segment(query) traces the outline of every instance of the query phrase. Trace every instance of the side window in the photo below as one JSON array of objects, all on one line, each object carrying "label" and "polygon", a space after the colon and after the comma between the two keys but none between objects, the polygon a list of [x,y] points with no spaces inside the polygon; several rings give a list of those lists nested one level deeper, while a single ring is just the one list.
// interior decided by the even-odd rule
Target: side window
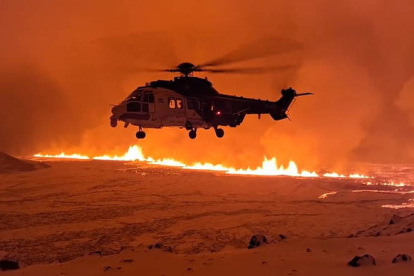
[{"label": "side window", "polygon": [[193,100],[194,109],[199,110],[201,110],[200,101],[198,100]]},{"label": "side window", "polygon": [[143,98],[143,102],[148,103],[149,101],[149,94],[147,93],[145,93]]},{"label": "side window", "polygon": [[177,98],[176,101],[176,108],[181,109],[183,108],[183,100],[181,98]]},{"label": "side window", "polygon": [[148,103],[154,103],[154,95],[150,92],[146,92],[148,93],[145,93],[143,98],[143,102]]},{"label": "side window", "polygon": [[194,100],[190,99],[187,99],[187,108],[191,110],[195,109],[194,108]]},{"label": "side window", "polygon": [[177,107],[176,106],[175,98],[171,97],[169,99],[168,97],[169,107],[169,108],[173,109]]}]

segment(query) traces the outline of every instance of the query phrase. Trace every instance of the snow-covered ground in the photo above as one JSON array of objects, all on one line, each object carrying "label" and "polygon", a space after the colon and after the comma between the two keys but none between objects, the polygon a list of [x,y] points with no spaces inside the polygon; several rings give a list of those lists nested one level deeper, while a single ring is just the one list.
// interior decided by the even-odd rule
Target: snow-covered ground
[{"label": "snow-covered ground", "polygon": [[[399,253],[414,255],[414,234],[407,230],[412,224],[411,208],[392,209],[382,206],[397,206],[410,201],[414,196],[411,186],[367,185],[367,180],[248,176],[229,175],[219,172],[193,171],[134,162],[48,160],[50,167],[32,171],[0,174],[0,257],[19,261],[25,268],[7,273],[19,275],[96,275],[112,273],[129,275],[277,275],[413,275],[414,264],[391,264],[391,260]],[[347,264],[355,255],[372,254],[378,263],[375,267],[348,268]],[[253,234],[264,234],[270,243],[254,249],[246,249]],[[389,222],[395,213],[404,218],[390,226]],[[147,249],[157,243],[162,243],[161,248]]]}]

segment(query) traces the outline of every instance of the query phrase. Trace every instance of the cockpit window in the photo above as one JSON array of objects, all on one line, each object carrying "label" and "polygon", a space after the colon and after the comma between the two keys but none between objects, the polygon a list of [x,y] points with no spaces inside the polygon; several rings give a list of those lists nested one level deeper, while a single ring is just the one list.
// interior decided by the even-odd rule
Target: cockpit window
[{"label": "cockpit window", "polygon": [[126,98],[125,101],[141,101],[142,93],[138,93],[134,92]]},{"label": "cockpit window", "polygon": [[135,93],[132,97],[132,99],[137,101],[141,101],[142,93],[137,93],[136,95]]},{"label": "cockpit window", "polygon": [[141,112],[141,104],[137,102],[128,102],[126,106],[127,112]]}]

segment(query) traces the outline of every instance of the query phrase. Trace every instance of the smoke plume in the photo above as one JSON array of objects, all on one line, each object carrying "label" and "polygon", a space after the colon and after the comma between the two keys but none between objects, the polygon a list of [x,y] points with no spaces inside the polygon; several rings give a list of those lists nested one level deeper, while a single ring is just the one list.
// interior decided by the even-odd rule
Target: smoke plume
[{"label": "smoke plume", "polygon": [[201,160],[236,166],[252,166],[260,163],[264,155],[276,156],[283,164],[292,159],[307,169],[322,166],[329,168],[341,166],[351,161],[382,162],[414,162],[414,16],[414,2],[407,0],[347,1],[282,1],[260,0],[191,2],[171,1],[53,1],[5,0],[0,2],[0,34],[2,41],[0,56],[0,150],[19,155],[66,150],[97,154],[122,152],[131,144],[136,144],[133,128],[109,128],[110,105],[120,102],[131,91],[151,80],[173,78],[166,73],[144,72],[148,69],[168,68],[180,62],[188,61],[197,64],[218,58],[261,39],[257,46],[260,51],[265,47],[274,47],[273,43],[266,44],[265,39],[275,37],[297,41],[297,51],[247,61],[240,64],[251,66],[297,65],[295,70],[259,75],[207,75],[218,91],[227,94],[274,100],[280,97],[280,88],[292,86],[301,92],[315,92],[314,96],[297,99],[290,111],[291,121],[276,122],[265,116],[259,122],[255,116],[248,117],[240,127],[226,129],[225,139],[216,139],[213,131],[200,131],[196,140],[189,140],[185,131],[177,129],[148,130],[146,139],[139,142],[146,154],[155,157],[171,157],[188,162]]}]

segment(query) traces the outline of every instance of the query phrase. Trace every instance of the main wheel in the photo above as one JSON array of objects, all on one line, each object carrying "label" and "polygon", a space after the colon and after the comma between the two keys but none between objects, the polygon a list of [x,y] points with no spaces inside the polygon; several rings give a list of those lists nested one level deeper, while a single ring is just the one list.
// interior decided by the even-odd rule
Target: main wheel
[{"label": "main wheel", "polygon": [[216,132],[216,136],[219,138],[222,138],[224,135],[224,130],[222,129],[216,129],[215,132]]},{"label": "main wheel", "polygon": [[111,120],[110,123],[111,127],[115,128],[117,125],[117,120]]},{"label": "main wheel", "polygon": [[139,139],[144,139],[146,137],[146,133],[143,131],[138,131],[136,134],[136,138]]},{"label": "main wheel", "polygon": [[197,134],[198,133],[194,130],[191,130],[189,133],[189,138],[194,139],[196,138]]}]

